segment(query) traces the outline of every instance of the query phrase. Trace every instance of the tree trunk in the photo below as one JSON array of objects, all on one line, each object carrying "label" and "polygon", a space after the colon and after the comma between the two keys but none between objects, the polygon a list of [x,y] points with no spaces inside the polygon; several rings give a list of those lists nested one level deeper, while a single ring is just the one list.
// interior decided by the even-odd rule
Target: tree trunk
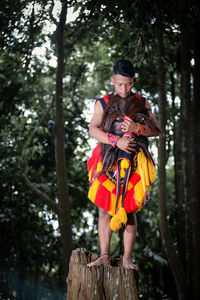
[{"label": "tree trunk", "polygon": [[55,145],[56,167],[58,187],[58,198],[59,196],[58,211],[59,225],[61,233],[61,237],[63,249],[63,259],[64,275],[68,274],[68,267],[71,253],[72,249],[72,237],[70,217],[70,207],[68,191],[67,182],[67,176],[65,155],[64,138],[64,131],[63,108],[63,83],[64,61],[64,50],[63,41],[64,29],[66,20],[67,8],[67,3],[63,1],[59,22],[57,26],[56,36],[57,56],[57,63],[56,86],[56,106],[55,129]]},{"label": "tree trunk", "polygon": [[193,155],[192,164],[192,216],[192,220],[193,256],[193,279],[192,277],[193,285],[193,299],[195,300],[199,299],[200,291],[200,258],[199,254],[200,244],[200,190],[199,186],[200,164],[200,103],[199,99],[200,91],[200,41],[199,28],[200,24],[199,19],[195,22],[194,31],[194,37],[195,41],[194,48],[194,58],[195,62],[193,75],[194,85],[193,101],[192,106],[193,106],[192,121],[192,128],[191,132],[192,136],[192,157]]},{"label": "tree trunk", "polygon": [[87,267],[87,263],[95,260],[98,256],[95,254],[91,253],[84,249],[77,249],[72,252],[72,255],[70,261],[69,274],[67,279],[68,291],[67,296],[67,300],[126,300],[139,300],[138,295],[137,289],[138,277],[138,272],[134,270],[127,270],[121,267],[121,258],[111,257],[111,266]]},{"label": "tree trunk", "polygon": [[[166,172],[165,168],[166,162],[166,145],[165,136],[159,136],[159,152],[158,175],[159,182],[158,185],[159,191],[158,195],[159,199],[159,218],[162,240],[163,245],[166,252],[167,258],[175,280],[177,286],[178,296],[179,299],[186,299],[185,280],[185,276],[179,259],[174,248],[172,238],[168,226],[167,218],[166,197]],[[164,52],[163,36],[163,32],[162,23],[158,21],[156,28],[156,35],[158,47],[158,53],[159,57],[158,62],[158,77],[159,107],[159,121],[161,129],[165,132],[166,124],[166,100],[165,77]]]},{"label": "tree trunk", "polygon": [[181,114],[182,136],[182,150],[183,182],[182,188],[183,190],[183,199],[185,215],[185,249],[186,267],[187,281],[188,297],[191,296],[192,259],[191,255],[192,251],[192,247],[191,246],[192,242],[191,229],[191,170],[191,161],[187,158],[191,157],[191,138],[190,129],[191,121],[190,123],[191,109],[191,103],[190,80],[190,48],[189,33],[188,26],[185,26],[185,21],[181,27],[181,93],[180,91],[181,99]]},{"label": "tree trunk", "polygon": [[171,82],[170,86],[171,90],[172,106],[173,124],[173,145],[174,167],[174,171],[175,177],[174,175],[175,194],[176,216],[176,232],[177,244],[178,254],[184,269],[186,264],[185,261],[185,242],[183,238],[185,232],[184,225],[185,220],[184,216],[185,210],[183,200],[183,188],[182,190],[183,182],[182,157],[182,132],[181,119],[176,120],[177,112],[175,104],[175,82],[174,71],[170,71],[170,76]]}]

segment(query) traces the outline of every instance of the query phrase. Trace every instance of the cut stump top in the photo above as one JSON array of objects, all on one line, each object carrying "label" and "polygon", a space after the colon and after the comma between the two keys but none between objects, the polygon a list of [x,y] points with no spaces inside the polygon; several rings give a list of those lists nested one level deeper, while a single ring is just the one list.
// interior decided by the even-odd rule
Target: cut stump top
[{"label": "cut stump top", "polygon": [[121,263],[121,257],[111,257],[111,266],[99,266],[87,267],[87,264],[97,259],[98,255],[90,252],[83,248],[78,248],[72,252],[69,268],[69,273],[67,279],[67,300],[139,300],[138,295],[138,272],[135,270],[122,268]]}]

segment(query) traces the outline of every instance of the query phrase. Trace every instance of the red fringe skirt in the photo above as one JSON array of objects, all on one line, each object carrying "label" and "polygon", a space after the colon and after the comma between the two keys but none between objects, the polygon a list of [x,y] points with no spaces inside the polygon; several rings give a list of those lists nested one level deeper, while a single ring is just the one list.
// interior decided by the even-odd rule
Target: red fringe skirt
[{"label": "red fringe skirt", "polygon": [[[102,161],[100,153],[101,147],[100,142],[93,151],[92,156],[88,160],[87,164],[90,186],[88,196],[91,201],[97,206],[101,208],[107,212],[113,217],[122,205],[121,203],[122,197],[122,185],[121,187],[119,200],[116,208],[117,201],[116,196],[116,186],[105,174],[98,176],[102,169]],[[155,167],[152,161],[146,157],[141,149],[140,150],[137,155],[137,166],[135,171],[130,177],[128,184],[123,206],[126,212],[127,213],[136,212],[140,210],[143,205],[147,202],[153,181],[155,180]]]}]

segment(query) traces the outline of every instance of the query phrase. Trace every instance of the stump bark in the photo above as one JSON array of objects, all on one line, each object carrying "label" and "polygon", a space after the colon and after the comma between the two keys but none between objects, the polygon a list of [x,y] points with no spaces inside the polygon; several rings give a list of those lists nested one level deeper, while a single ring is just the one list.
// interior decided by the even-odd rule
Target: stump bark
[{"label": "stump bark", "polygon": [[97,259],[98,255],[90,252],[83,248],[79,248],[73,251],[70,259],[69,272],[67,279],[67,300],[139,300],[138,293],[138,272],[134,270],[129,269],[125,269],[121,267],[121,257],[111,257],[111,266],[87,267],[87,264]]}]

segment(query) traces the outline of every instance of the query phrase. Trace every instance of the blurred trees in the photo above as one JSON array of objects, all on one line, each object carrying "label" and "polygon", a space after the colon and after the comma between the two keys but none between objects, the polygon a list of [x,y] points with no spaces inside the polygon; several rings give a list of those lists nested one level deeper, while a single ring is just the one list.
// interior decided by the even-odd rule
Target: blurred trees
[{"label": "blurred trees", "polygon": [[[199,72],[199,26],[200,14],[199,7],[192,1],[165,2],[161,1],[68,1],[22,1],[16,6],[12,0],[1,2],[0,98],[1,172],[1,252],[1,261],[2,299],[63,299],[65,285],[62,260],[63,252],[67,262],[70,254],[71,244],[71,230],[74,247],[85,247],[93,251],[98,251],[96,226],[97,210],[87,201],[87,182],[86,161],[91,152],[88,143],[88,125],[85,115],[94,99],[112,90],[109,80],[113,63],[120,58],[128,58],[134,63],[139,76],[136,82],[135,90],[148,96],[154,112],[158,116],[166,136],[159,141],[159,181],[154,184],[150,202],[138,215],[138,237],[136,242],[134,258],[140,266],[140,293],[144,299],[188,299],[197,299],[199,292],[200,273],[198,252],[199,242],[199,190],[198,186],[199,164],[199,103],[198,99],[200,83]],[[58,43],[55,24],[59,24],[59,17],[68,13],[71,5],[79,14],[75,21],[63,22],[62,43]],[[112,237],[111,254],[122,254],[122,245],[119,239],[120,234]],[[63,136],[62,143],[54,139],[59,125]],[[61,178],[64,190],[61,207],[59,183]],[[56,156],[64,174],[56,173]],[[156,138],[151,144],[152,152],[158,144]],[[42,45],[44,50],[41,58],[37,51]],[[61,229],[67,225],[68,234]],[[170,251],[175,259],[171,264]],[[58,216],[62,215],[60,223],[58,228]],[[58,103],[61,115],[57,115]],[[182,271],[182,280],[177,274]],[[62,151],[56,152],[61,145]],[[56,62],[56,57],[62,59]],[[158,215],[158,201],[160,209]],[[63,241],[65,245],[62,253]]]}]

